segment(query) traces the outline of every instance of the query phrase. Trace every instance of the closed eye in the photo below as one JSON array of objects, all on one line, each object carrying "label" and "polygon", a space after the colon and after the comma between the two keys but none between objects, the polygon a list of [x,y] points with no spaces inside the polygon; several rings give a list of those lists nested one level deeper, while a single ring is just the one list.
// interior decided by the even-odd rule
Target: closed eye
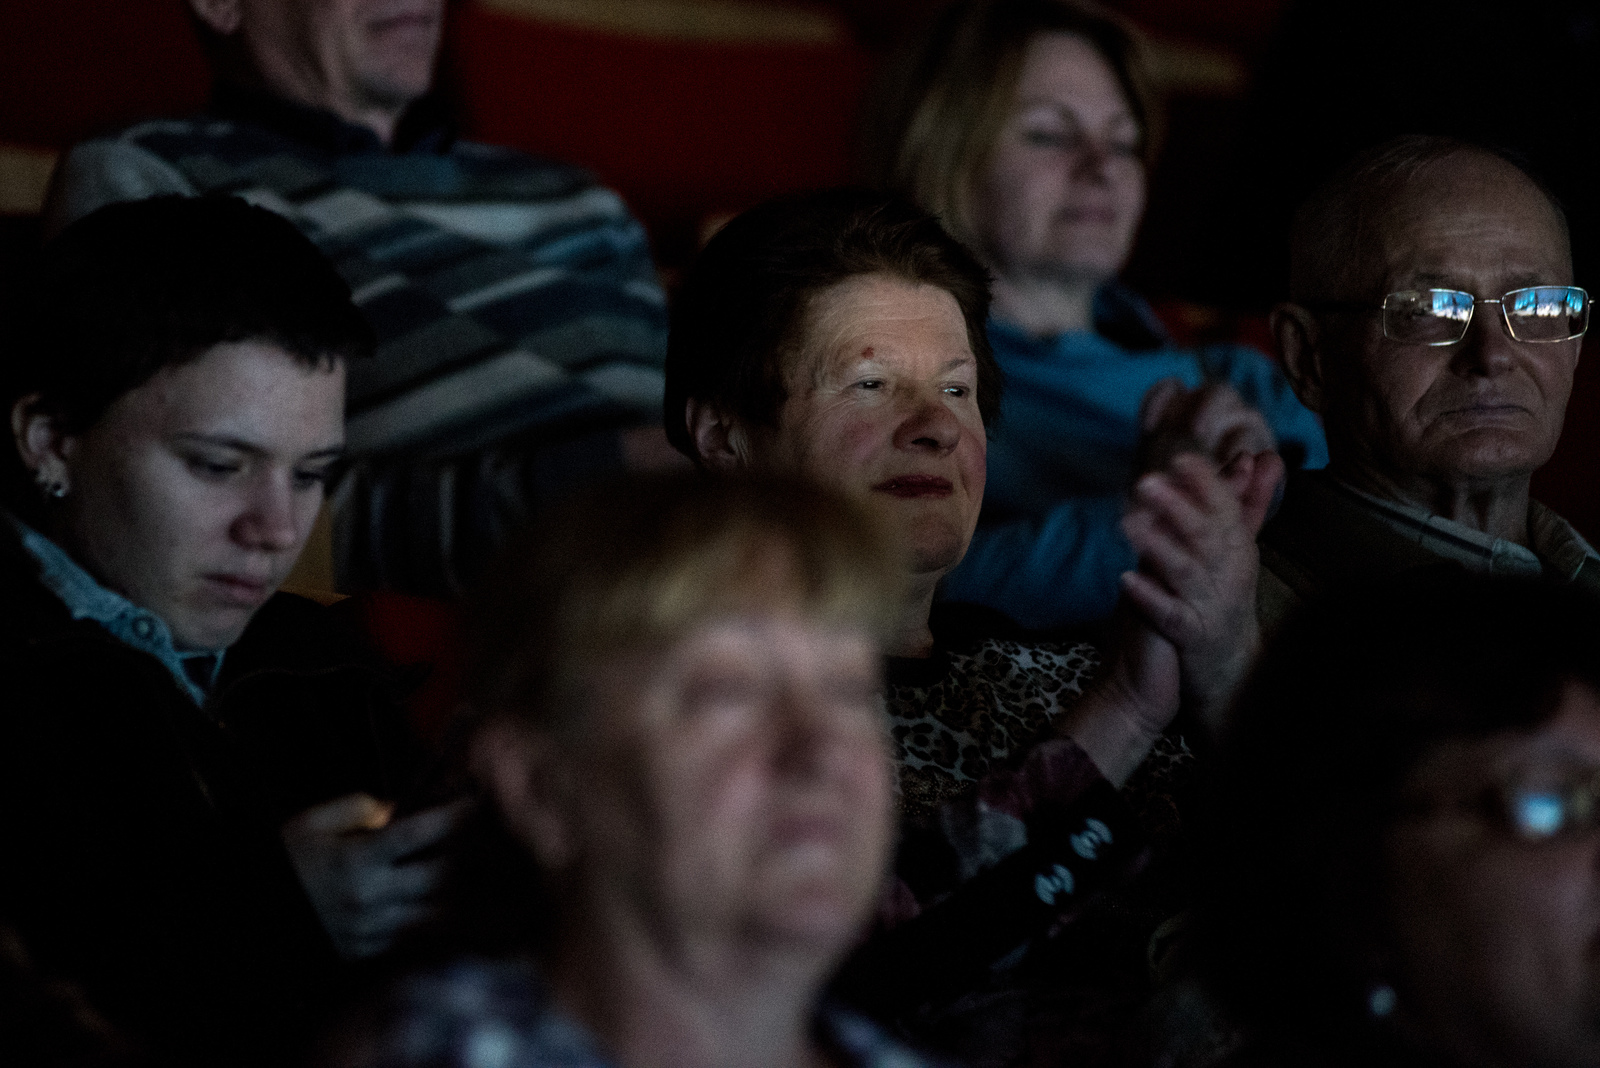
[{"label": "closed eye", "polygon": [[306,490],[324,487],[331,477],[331,472],[327,469],[319,469],[315,470],[299,470],[294,473],[294,484],[297,489]]},{"label": "closed eye", "polygon": [[192,472],[203,478],[214,480],[220,480],[242,471],[242,466],[239,462],[222,461],[200,457],[189,457],[186,463]]}]

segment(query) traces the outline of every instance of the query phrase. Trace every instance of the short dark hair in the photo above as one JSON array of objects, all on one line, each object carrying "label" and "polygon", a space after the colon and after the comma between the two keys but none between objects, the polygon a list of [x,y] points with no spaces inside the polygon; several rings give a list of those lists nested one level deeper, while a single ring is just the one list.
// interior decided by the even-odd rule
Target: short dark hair
[{"label": "short dark hair", "polygon": [[1243,694],[1216,774],[1210,833],[1203,849],[1205,890],[1195,945],[1201,968],[1246,1030],[1269,1041],[1308,1041],[1328,1049],[1348,1049],[1371,1033],[1361,1025],[1372,985],[1390,978],[1373,974],[1363,952],[1384,943],[1382,838],[1398,814],[1400,793],[1416,765],[1442,743],[1536,729],[1555,715],[1565,686],[1576,680],[1600,693],[1600,601],[1571,587],[1469,574],[1453,564],[1420,570],[1386,585],[1309,607],[1277,635]]},{"label": "short dark hair", "polygon": [[[289,220],[237,198],[165,196],[108,205],[72,223],[45,246],[15,308],[3,378],[7,412],[23,397],[39,393],[42,407],[70,433],[92,427],[118,398],[145,383],[164,367],[191,362],[219,343],[267,341],[313,367],[371,353],[375,343],[372,329],[352,302],[348,286],[318,249]],[[13,485],[8,493],[14,506],[33,495]],[[9,468],[25,476],[14,450]]]},{"label": "short dark hair", "polygon": [[1547,199],[1565,237],[1570,242],[1567,216],[1561,202],[1521,155],[1503,147],[1439,135],[1410,134],[1394,137],[1364,149],[1344,163],[1312,192],[1295,213],[1291,238],[1290,296],[1297,301],[1362,298],[1368,295],[1341,292],[1343,277],[1390,198],[1436,163],[1464,154],[1493,158],[1515,169]]},{"label": "short dark hair", "polygon": [[911,283],[936,286],[951,294],[961,309],[977,365],[977,404],[986,424],[994,424],[999,412],[1001,374],[985,332],[990,300],[989,275],[971,252],[942,228],[937,218],[898,195],[849,187],[786,197],[765,203],[738,216],[713,237],[691,267],[675,301],[667,356],[664,407],[666,433],[677,449],[698,462],[699,456],[686,421],[686,404],[691,398],[711,403],[730,416],[757,426],[772,426],[785,399],[784,362],[795,347],[810,297],[853,277],[883,272]]}]

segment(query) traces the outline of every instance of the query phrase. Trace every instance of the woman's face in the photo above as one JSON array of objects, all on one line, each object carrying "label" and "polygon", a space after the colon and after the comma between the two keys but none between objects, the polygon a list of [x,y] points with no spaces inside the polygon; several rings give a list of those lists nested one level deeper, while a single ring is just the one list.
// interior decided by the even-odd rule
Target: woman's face
[{"label": "woman's face", "polygon": [[985,483],[986,438],[976,396],[977,368],[960,308],[952,294],[935,286],[913,284],[885,274],[854,276],[816,295],[806,310],[802,342],[786,370],[787,399],[779,413],[776,428],[751,434],[752,466],[802,477],[862,499],[886,516],[917,573],[943,573],[962,558],[977,522]]},{"label": "woman's face", "polygon": [[636,920],[613,925],[618,932],[644,929],[691,958],[710,963],[721,948],[759,944],[830,964],[858,938],[882,887],[893,834],[891,770],[886,728],[878,700],[880,649],[867,635],[791,612],[734,615],[700,625],[663,652],[633,654],[597,675],[593,715],[565,761],[579,787],[565,813],[569,858],[590,916]]},{"label": "woman's face", "polygon": [[1429,813],[1402,821],[1388,837],[1394,979],[1403,1020],[1471,1063],[1532,1066],[1600,1065],[1600,831],[1589,829],[1533,841],[1486,815],[1481,802],[1495,790],[1519,783],[1541,791],[1592,776],[1600,766],[1600,695],[1576,683],[1568,687],[1557,717],[1536,731],[1446,744],[1427,756],[1411,776],[1406,793]]},{"label": "woman's face", "polygon": [[323,500],[326,474],[344,446],[344,373],[342,365],[310,368],[272,344],[246,342],[217,345],[189,364],[165,367],[147,382],[117,399],[93,428],[58,442],[70,489],[50,531],[100,583],[163,618],[180,647],[212,649],[229,646],[286,577],[304,545]]},{"label": "woman's face", "polygon": [[1097,49],[1081,36],[1067,33],[1037,34],[1025,51],[1014,104],[971,195],[969,220],[981,249],[1001,279],[1096,284],[1117,274],[1127,261],[1145,205],[1146,177],[1140,151],[1142,132],[1113,69]]}]

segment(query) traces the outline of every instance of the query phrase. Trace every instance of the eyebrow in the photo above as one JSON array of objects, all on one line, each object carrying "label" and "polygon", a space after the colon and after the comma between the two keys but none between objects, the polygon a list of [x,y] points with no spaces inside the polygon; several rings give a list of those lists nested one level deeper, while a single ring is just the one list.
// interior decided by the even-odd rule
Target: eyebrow
[{"label": "eyebrow", "polygon": [[[1400,276],[1414,283],[1430,288],[1456,288],[1457,283],[1445,275],[1437,272],[1421,272],[1414,274]],[[1512,276],[1510,289],[1524,288],[1543,285],[1559,285],[1563,283],[1542,282],[1536,273],[1526,272]]]},{"label": "eyebrow", "polygon": [[[174,440],[223,447],[254,456],[269,456],[271,451],[257,444],[245,440],[224,435],[214,435],[199,433],[183,433],[175,436]],[[336,459],[343,455],[346,447],[342,444],[316,450],[303,456],[300,460]]]}]

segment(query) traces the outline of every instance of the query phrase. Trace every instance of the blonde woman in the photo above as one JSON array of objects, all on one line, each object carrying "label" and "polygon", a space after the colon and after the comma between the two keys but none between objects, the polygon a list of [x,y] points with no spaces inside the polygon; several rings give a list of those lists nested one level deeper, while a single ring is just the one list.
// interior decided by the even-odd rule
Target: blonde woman
[{"label": "blonde woman", "polygon": [[[873,178],[912,197],[976,252],[995,278],[988,335],[1008,385],[1004,417],[990,445],[985,510],[965,561],[945,582],[945,598],[986,604],[1031,627],[1049,627],[1105,617],[1117,601],[1119,574],[1134,565],[1134,549],[1118,528],[1144,430],[1172,404],[1194,406],[1197,437],[1223,466],[1242,453],[1279,446],[1290,466],[1322,467],[1327,461],[1322,429],[1265,355],[1241,345],[1177,348],[1143,299],[1119,282],[1143,216],[1158,117],[1142,41],[1134,30],[1111,12],[1078,0],[963,0],[946,11],[886,85],[870,153]],[[1177,402],[1170,380],[1200,392]]]}]

